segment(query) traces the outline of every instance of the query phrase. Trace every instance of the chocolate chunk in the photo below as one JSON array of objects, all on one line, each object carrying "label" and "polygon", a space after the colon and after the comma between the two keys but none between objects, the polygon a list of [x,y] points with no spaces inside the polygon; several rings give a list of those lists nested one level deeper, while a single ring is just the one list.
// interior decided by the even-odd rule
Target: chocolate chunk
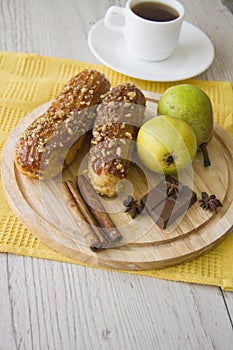
[{"label": "chocolate chunk", "polygon": [[[183,185],[170,176],[163,180],[147,194],[141,199],[141,203],[144,205],[146,210],[151,217],[161,229],[164,229],[172,223],[193,205],[197,201],[197,197],[195,192],[188,187]],[[174,184],[177,186],[178,190],[168,195],[169,191],[168,190]]]},{"label": "chocolate chunk", "polygon": [[148,193],[143,197],[141,199],[141,203],[144,207],[146,204],[147,209],[151,211],[152,211],[154,207],[158,205],[162,202],[164,202],[167,196],[166,191],[167,187],[166,186],[166,181],[162,181]]}]

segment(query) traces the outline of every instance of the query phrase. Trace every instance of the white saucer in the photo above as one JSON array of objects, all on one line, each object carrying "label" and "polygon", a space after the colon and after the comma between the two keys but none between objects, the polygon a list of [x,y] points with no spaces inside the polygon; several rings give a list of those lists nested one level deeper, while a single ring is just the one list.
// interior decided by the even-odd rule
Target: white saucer
[{"label": "white saucer", "polygon": [[150,62],[141,60],[132,55],[128,50],[125,44],[124,39],[122,34],[110,30],[105,27],[103,18],[90,29],[88,36],[88,45],[93,54],[104,64],[112,69],[128,76],[144,80],[163,81],[176,81],[193,77],[205,71],[212,63],[214,56],[214,48],[209,38],[199,29],[188,22],[184,22],[182,28],[181,33],[180,42],[173,56],[166,60],[158,62]]}]

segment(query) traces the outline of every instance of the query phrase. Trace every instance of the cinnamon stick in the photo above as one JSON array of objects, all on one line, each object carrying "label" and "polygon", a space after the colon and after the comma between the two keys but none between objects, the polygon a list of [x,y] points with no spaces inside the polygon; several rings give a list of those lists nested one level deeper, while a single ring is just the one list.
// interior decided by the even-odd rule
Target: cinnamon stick
[{"label": "cinnamon stick", "polygon": [[109,243],[115,243],[119,242],[122,238],[121,234],[114,224],[110,217],[101,203],[99,199],[99,196],[94,189],[88,180],[85,175],[81,175],[75,178],[76,184],[80,187],[81,194],[86,203],[88,203],[88,207],[90,211],[99,225],[99,226],[103,228],[102,232],[104,236]]},{"label": "cinnamon stick", "polygon": [[[81,210],[80,211],[79,203],[77,203],[77,199],[82,197],[81,196],[78,192],[77,186],[70,181],[68,182],[63,182],[62,184],[63,194],[68,207],[74,215],[75,220],[78,219],[85,222],[89,223],[86,218],[83,214]],[[84,236],[87,243],[92,251],[97,252],[102,250],[106,248],[106,244],[105,240],[101,234],[101,233],[96,225],[95,221],[95,226],[91,225],[91,229],[90,227],[89,230],[85,231]]]}]

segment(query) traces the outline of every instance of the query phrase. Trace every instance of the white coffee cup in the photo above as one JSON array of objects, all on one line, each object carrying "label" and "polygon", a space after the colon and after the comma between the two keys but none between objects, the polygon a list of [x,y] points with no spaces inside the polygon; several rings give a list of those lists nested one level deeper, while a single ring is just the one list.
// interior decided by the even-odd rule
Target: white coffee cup
[{"label": "white coffee cup", "polygon": [[[143,60],[154,61],[158,61],[166,59],[172,55],[178,44],[181,27],[185,13],[184,6],[175,0],[152,0],[148,1],[144,0],[129,0],[125,7],[113,6],[107,10],[104,20],[105,25],[108,29],[122,33],[124,36],[125,41],[128,48],[134,55]],[[144,3],[143,7],[147,3],[158,3],[166,5],[173,9],[177,12],[177,19],[162,21],[147,19],[144,18],[135,13],[136,7],[134,6]],[[120,16],[123,20],[123,24],[116,23],[116,18]]]}]

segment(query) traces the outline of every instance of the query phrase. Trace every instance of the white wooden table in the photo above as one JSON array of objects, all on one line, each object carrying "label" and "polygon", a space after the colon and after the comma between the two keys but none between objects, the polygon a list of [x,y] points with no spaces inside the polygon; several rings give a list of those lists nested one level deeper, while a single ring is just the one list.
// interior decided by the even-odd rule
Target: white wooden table
[{"label": "white wooden table", "polygon": [[[62,263],[0,253],[0,350],[29,349],[159,349],[170,349],[221,349],[228,350],[233,348],[232,320],[233,316],[233,293],[222,292],[219,288],[158,280],[151,278],[96,269]],[[124,5],[125,1],[118,0],[0,0],[0,51],[17,51],[75,59],[95,63],[99,63],[88,49],[87,36],[89,29],[98,19],[102,18],[108,7],[113,4]],[[233,25],[233,16],[220,0],[182,0],[187,12],[186,19],[203,30],[211,39],[215,47],[216,55],[214,62],[210,68],[197,78],[205,80],[233,80],[233,43],[232,39]]]}]

